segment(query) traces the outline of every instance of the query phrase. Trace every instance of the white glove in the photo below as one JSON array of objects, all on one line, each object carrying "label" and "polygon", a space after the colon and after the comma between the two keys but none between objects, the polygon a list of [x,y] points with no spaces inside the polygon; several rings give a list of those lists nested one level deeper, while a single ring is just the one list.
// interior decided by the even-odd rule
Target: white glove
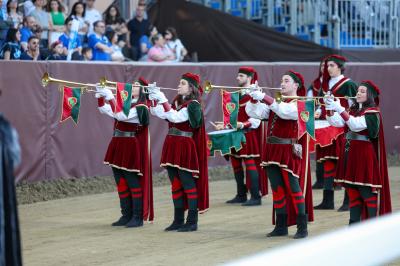
[{"label": "white glove", "polygon": [[155,90],[157,91],[154,91],[149,94],[149,98],[150,100],[154,100],[159,101],[157,102],[161,104],[167,102],[168,102],[168,100],[164,94],[163,92],[159,91]]},{"label": "white glove", "polygon": [[114,97],[114,96],[111,90],[106,88],[104,88],[102,92],[98,92],[105,98],[105,100],[109,101],[115,98]]},{"label": "white glove", "polygon": [[149,93],[150,94],[155,91],[160,91],[160,88],[156,86],[156,82],[152,82],[154,83],[149,84],[147,88],[147,90]]},{"label": "white glove", "polygon": [[342,113],[345,109],[346,108],[342,107],[339,100],[333,100],[331,101],[327,101],[326,105],[326,109],[328,110],[332,110],[338,112],[338,113]]},{"label": "white glove", "polygon": [[256,100],[260,101],[264,99],[265,95],[266,94],[261,91],[255,90],[257,91],[253,91],[249,93],[250,96],[255,100]]}]

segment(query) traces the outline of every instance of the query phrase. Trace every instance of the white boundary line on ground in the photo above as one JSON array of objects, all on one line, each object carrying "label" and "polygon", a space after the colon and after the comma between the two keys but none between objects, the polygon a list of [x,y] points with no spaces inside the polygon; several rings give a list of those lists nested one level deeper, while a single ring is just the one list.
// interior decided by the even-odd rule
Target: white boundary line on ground
[{"label": "white boundary line on ground", "polygon": [[226,264],[230,266],[249,265],[308,265],[306,266],[321,265],[327,266],[334,265],[350,265],[354,266],[379,265],[390,262],[400,257],[400,212],[367,221],[315,237],[303,240],[293,240],[293,244],[287,245]]}]

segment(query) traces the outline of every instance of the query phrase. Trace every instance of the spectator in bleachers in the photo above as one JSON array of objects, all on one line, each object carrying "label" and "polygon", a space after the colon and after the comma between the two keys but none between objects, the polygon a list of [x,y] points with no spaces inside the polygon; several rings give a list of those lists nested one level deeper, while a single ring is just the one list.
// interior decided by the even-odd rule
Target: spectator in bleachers
[{"label": "spectator in bleachers", "polygon": [[27,49],[28,39],[35,34],[34,33],[34,32],[37,27],[36,19],[32,16],[25,16],[23,20],[23,26],[20,31],[21,33],[21,46],[23,51],[26,51]]},{"label": "spectator in bleachers", "polygon": [[122,46],[121,48],[118,44],[118,36],[116,32],[112,30],[106,32],[106,36],[110,42],[111,44],[111,48],[113,49],[113,53],[111,53],[111,60],[121,62],[125,60],[125,58],[122,52]]},{"label": "spectator in bleachers", "polygon": [[148,20],[144,18],[145,6],[139,5],[136,10],[136,14],[135,17],[128,22],[128,29],[129,33],[128,36],[129,40],[128,45],[134,48],[135,54],[136,52],[136,56],[135,60],[139,59],[140,53],[139,40],[141,36],[143,36],[147,32],[150,25],[150,24]]},{"label": "spectator in bleachers", "polygon": [[24,16],[30,16],[33,10],[34,12],[35,8],[35,7],[32,1],[28,0],[26,1],[25,1],[23,5],[24,9]]},{"label": "spectator in bleachers", "polygon": [[164,37],[166,41],[166,45],[175,55],[175,60],[178,62],[183,61],[183,60],[188,53],[186,49],[179,38],[178,37],[176,29],[172,27],[168,27],[165,32],[165,33]]},{"label": "spectator in bleachers", "polygon": [[[59,38],[63,45],[63,54],[67,56],[68,55],[68,51],[70,39],[70,35],[73,22],[73,18],[69,17],[65,20],[65,25],[64,32]],[[82,46],[82,44],[80,38],[77,38],[75,42],[72,45],[73,53],[76,53],[81,54]]]},{"label": "spectator in bleachers", "polygon": [[16,60],[20,59],[21,53],[20,41],[21,35],[18,29],[12,28],[11,27],[8,31],[6,41],[2,47],[0,51],[0,59],[9,60]]},{"label": "spectator in bleachers", "polygon": [[18,12],[18,0],[8,0],[7,5],[7,20],[13,23],[13,28],[18,28],[21,23],[23,22],[23,18],[22,14]]},{"label": "spectator in bleachers", "polygon": [[80,2],[76,2],[72,7],[71,12],[69,16],[70,17],[79,21],[79,24],[78,35],[80,39],[81,43],[84,43],[86,36],[88,32],[88,28],[89,26],[87,22],[85,22],[85,19],[84,19],[86,11],[86,6],[84,3]]},{"label": "spectator in bleachers", "polygon": [[93,26],[94,22],[101,20],[102,20],[102,16],[100,12],[96,9],[94,7],[95,0],[86,0],[86,8],[85,17],[84,15],[85,20],[89,25],[89,30],[88,35],[92,34],[93,32]]},{"label": "spectator in bleachers", "polygon": [[47,11],[49,14],[50,33],[49,38],[49,42],[52,43],[58,40],[59,38],[63,33],[64,29],[65,17],[62,6],[59,1],[60,0],[50,0],[47,5]]},{"label": "spectator in bleachers", "polygon": [[111,43],[105,35],[105,25],[104,21],[100,20],[94,23],[94,33],[89,36],[89,42],[88,40],[89,47],[91,47],[93,51],[93,59],[91,60],[98,61],[111,61],[111,55],[114,51],[111,47]]},{"label": "spectator in bleachers", "polygon": [[118,8],[114,5],[110,5],[105,12],[105,14],[104,18],[107,30],[111,29],[112,30],[116,31],[118,34],[123,23],[124,25],[125,21],[122,17]]},{"label": "spectator in bleachers", "polygon": [[51,44],[51,54],[45,59],[48,60],[66,60],[66,55],[63,54],[64,49],[63,45],[61,41],[58,40]]},{"label": "spectator in bleachers", "polygon": [[139,41],[140,43],[140,52],[141,56],[139,60],[140,61],[147,61],[148,55],[147,55],[150,48],[153,46],[150,39],[158,34],[158,32],[157,28],[153,25],[151,25],[147,33],[141,37]]},{"label": "spectator in bleachers", "polygon": [[[6,39],[6,36],[9,28],[12,27],[12,23],[6,20],[6,13],[2,10],[4,9],[0,8],[0,47],[2,46]],[[0,0],[0,6],[1,8],[3,4],[3,0]]]},{"label": "spectator in bleachers", "polygon": [[93,57],[92,49],[89,47],[84,47],[82,50],[82,60],[85,61],[91,61]]},{"label": "spectator in bleachers", "polygon": [[36,36],[31,36],[28,41],[27,51],[23,52],[20,57],[20,60],[31,60],[36,61],[41,60],[40,49],[39,50],[40,43],[40,39]]},{"label": "spectator in bleachers", "polygon": [[163,34],[157,34],[156,36],[152,37],[152,42],[153,46],[150,49],[148,53],[148,60],[146,61],[153,62],[171,62],[175,60],[175,56],[169,48],[165,46],[165,41],[162,35]]},{"label": "spectator in bleachers", "polygon": [[41,42],[40,44],[42,48],[48,48],[50,44],[49,43],[49,38],[48,40],[49,34],[49,30],[50,26],[49,19],[49,14],[44,10],[45,6],[46,5],[45,0],[33,0],[33,4],[35,5],[35,10],[32,11],[31,15],[36,18],[37,24],[41,27],[42,31],[41,37]]}]

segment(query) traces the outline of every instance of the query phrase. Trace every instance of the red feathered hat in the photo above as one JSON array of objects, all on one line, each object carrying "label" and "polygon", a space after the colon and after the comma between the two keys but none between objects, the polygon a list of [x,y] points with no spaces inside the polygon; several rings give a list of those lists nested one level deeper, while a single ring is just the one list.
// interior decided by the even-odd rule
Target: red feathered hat
[{"label": "red feathered hat", "polygon": [[198,89],[201,95],[203,94],[203,90],[200,84],[200,76],[196,74],[187,72],[189,73],[182,74],[182,79],[186,80],[187,81],[191,84]]},{"label": "red feathered hat", "polygon": [[303,76],[299,73],[292,70],[290,70],[286,72],[285,75],[288,75],[293,78],[294,82],[299,84],[299,86],[297,90],[297,95],[300,96],[306,96],[306,90],[304,84],[304,80]]},{"label": "red feathered hat", "polygon": [[365,80],[361,82],[359,86],[365,86],[372,95],[373,95],[374,99],[375,102],[378,107],[379,105],[379,99],[380,91],[379,87],[376,84],[369,80]]},{"label": "red feathered hat", "polygon": [[258,82],[258,75],[256,70],[252,67],[240,67],[238,73],[241,73],[251,77],[252,78],[251,80],[251,84],[254,84],[257,80]]}]

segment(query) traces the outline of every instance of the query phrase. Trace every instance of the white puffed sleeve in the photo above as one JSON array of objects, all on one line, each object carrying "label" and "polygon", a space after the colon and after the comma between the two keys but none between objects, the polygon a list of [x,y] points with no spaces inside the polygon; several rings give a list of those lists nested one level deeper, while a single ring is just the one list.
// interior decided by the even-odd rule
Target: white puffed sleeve
[{"label": "white puffed sleeve", "polygon": [[257,103],[253,103],[250,101],[246,103],[246,107],[245,108],[247,115],[251,117],[252,118],[259,119],[268,119],[270,111],[270,108],[266,104],[258,102]]},{"label": "white puffed sleeve", "polygon": [[186,107],[183,108],[178,111],[173,109],[172,109],[167,112],[164,111],[164,107],[162,105],[158,105],[155,107],[151,107],[150,110],[151,114],[156,116],[162,119],[166,119],[171,122],[175,123],[179,123],[184,122],[189,120],[189,117],[188,112]]},{"label": "white puffed sleeve", "polygon": [[281,118],[287,120],[297,120],[298,118],[297,104],[296,101],[292,101],[288,103],[284,102],[278,103],[275,101],[270,105],[270,109],[274,112]]}]

